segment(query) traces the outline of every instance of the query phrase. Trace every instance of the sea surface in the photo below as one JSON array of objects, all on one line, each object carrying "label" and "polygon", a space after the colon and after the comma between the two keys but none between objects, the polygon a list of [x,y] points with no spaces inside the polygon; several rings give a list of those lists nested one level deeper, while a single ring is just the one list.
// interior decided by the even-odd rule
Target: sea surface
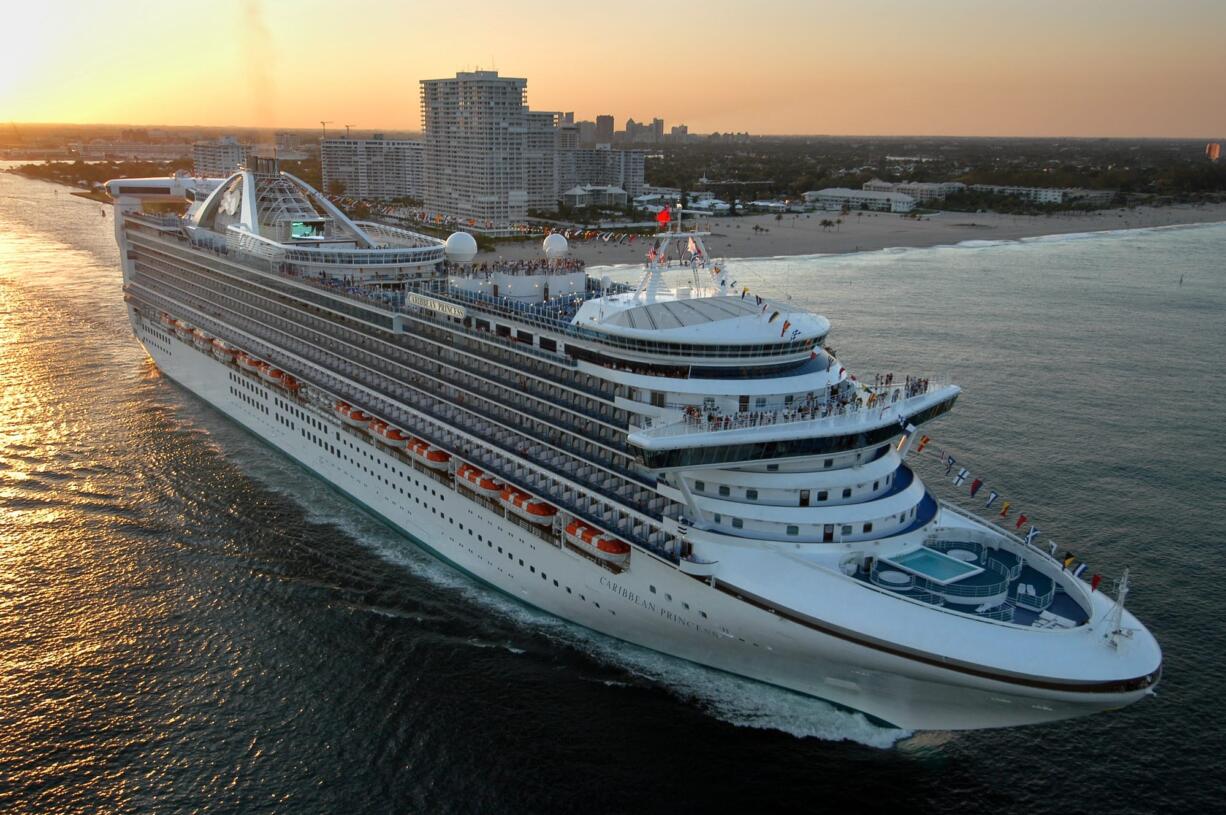
[{"label": "sea surface", "polygon": [[[1226,670],[1226,467],[1226,224],[851,255],[734,262],[734,277],[754,292],[822,312],[834,322],[830,342],[852,371],[948,376],[965,388],[956,410],[923,431],[1111,582],[1127,567],[1134,582],[1128,603],[1165,646],[1166,673],[1156,696],[1122,711],[1047,726],[957,735],[884,730],[825,704],[618,643],[525,608],[437,562],[157,372],[133,337],[124,310],[111,212],[55,186],[0,174],[0,812],[551,812],[904,811],[910,813],[1221,812]],[[943,471],[928,463],[919,473],[938,484]]]}]

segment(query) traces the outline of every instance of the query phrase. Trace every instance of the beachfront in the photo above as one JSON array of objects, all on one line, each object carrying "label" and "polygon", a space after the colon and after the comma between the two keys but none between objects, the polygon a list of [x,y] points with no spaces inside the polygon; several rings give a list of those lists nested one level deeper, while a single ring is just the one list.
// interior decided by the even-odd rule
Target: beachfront
[{"label": "beachfront", "polygon": [[[894,247],[920,247],[955,244],[975,240],[1014,240],[1035,236],[1226,221],[1226,204],[1199,204],[1035,216],[945,212],[913,219],[887,213],[865,212],[845,215],[829,212],[788,215],[777,221],[773,214],[702,220],[712,233],[706,244],[715,257],[767,257],[787,255],[830,254],[877,250]],[[640,263],[650,245],[641,240],[618,245],[597,240],[571,243],[571,254],[593,265]],[[500,243],[495,251],[480,254],[478,260],[535,258],[540,256],[540,239]],[[836,228],[821,227],[821,220],[843,218]]]}]

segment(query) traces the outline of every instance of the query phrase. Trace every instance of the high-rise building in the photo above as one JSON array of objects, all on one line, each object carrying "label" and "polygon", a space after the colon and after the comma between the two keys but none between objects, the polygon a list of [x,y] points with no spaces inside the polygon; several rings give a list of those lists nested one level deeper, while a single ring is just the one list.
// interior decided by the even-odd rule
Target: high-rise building
[{"label": "high-rise building", "polygon": [[596,123],[592,121],[584,121],[577,122],[578,136],[579,143],[584,146],[590,146],[595,144],[597,140],[596,131]]},{"label": "high-rise building", "polygon": [[456,219],[478,229],[500,231],[525,219],[529,196],[524,173],[525,136],[529,125],[525,100],[527,79],[501,77],[494,71],[458,72],[454,78],[420,81],[425,151],[425,180],[424,199],[427,210]]},{"label": "high-rise building", "polygon": [[193,144],[193,171],[195,175],[205,177],[227,177],[246,164],[250,156],[250,145],[240,144],[234,136],[226,136],[214,141],[198,141]]},{"label": "high-rise building", "polygon": [[531,209],[556,210],[559,195],[558,182],[558,155],[561,114],[548,112],[525,111],[526,126],[523,157],[524,187],[527,194],[527,207]]},{"label": "high-rise building", "polygon": [[596,117],[595,130],[595,143],[600,144],[612,144],[614,137],[614,117],[611,115],[599,115]]},{"label": "high-rise building", "polygon": [[422,198],[425,143],[414,140],[386,139],[380,134],[375,134],[373,139],[325,139],[321,141],[321,162],[324,192],[343,193],[357,198],[372,199],[405,197]]}]

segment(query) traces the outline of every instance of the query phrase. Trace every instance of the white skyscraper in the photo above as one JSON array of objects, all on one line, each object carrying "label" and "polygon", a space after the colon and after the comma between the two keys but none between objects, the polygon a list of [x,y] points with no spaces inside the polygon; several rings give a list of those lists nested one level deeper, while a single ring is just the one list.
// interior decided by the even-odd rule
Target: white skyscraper
[{"label": "white skyscraper", "polygon": [[226,136],[214,141],[196,141],[193,146],[193,171],[195,175],[205,177],[227,177],[235,172],[248,161],[250,154],[250,145],[241,144],[232,136]]},{"label": "white skyscraper", "polygon": [[428,211],[450,217],[481,230],[500,231],[525,219],[530,195],[524,166],[529,119],[525,100],[527,79],[502,77],[493,71],[460,72],[452,79],[421,80],[421,97],[425,150],[425,206]]}]

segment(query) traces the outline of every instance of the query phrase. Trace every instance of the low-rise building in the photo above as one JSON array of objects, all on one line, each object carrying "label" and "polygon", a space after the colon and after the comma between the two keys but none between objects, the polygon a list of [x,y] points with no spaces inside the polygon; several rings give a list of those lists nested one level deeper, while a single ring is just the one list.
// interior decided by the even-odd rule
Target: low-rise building
[{"label": "low-rise building", "polygon": [[863,184],[862,189],[866,191],[894,193],[902,193],[910,196],[920,203],[933,200],[943,200],[946,196],[966,190],[966,185],[960,182],[893,182],[874,179]]},{"label": "low-rise building", "polygon": [[1021,198],[1036,203],[1063,203],[1065,196],[1065,190],[1058,188],[1032,187],[1005,185],[974,184],[969,187],[973,191]]},{"label": "low-rise building", "polygon": [[562,201],[564,205],[572,209],[581,209],[593,206],[624,207],[629,199],[627,192],[619,187],[608,185],[597,185],[585,184],[575,186],[562,193]]},{"label": "low-rise building", "polygon": [[901,193],[871,191],[846,188],[827,188],[822,190],[806,192],[802,195],[805,201],[827,210],[859,210],[863,209],[903,213],[911,212],[915,205],[915,198],[907,194]]}]

